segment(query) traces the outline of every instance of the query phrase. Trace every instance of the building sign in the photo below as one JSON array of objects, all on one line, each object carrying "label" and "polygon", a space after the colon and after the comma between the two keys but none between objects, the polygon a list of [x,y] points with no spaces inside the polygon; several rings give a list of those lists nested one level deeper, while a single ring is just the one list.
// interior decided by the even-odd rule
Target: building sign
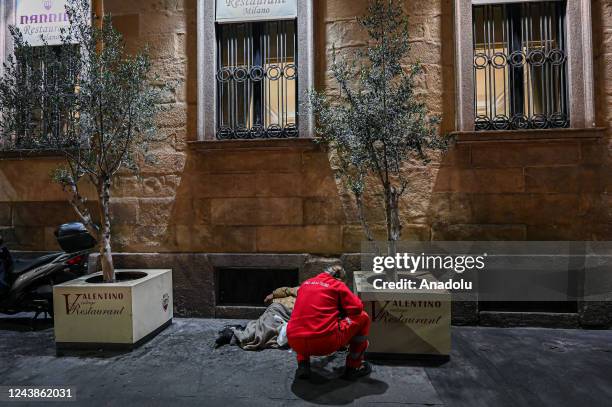
[{"label": "building sign", "polygon": [[49,45],[58,45],[62,43],[61,38],[61,29],[69,27],[69,21],[65,7],[69,0],[16,0],[15,26],[20,30],[23,35],[25,41],[34,46],[38,46],[43,45],[43,37]]},{"label": "building sign", "polygon": [[284,20],[297,18],[297,0],[216,0],[216,21],[222,23],[239,22],[263,20]]}]

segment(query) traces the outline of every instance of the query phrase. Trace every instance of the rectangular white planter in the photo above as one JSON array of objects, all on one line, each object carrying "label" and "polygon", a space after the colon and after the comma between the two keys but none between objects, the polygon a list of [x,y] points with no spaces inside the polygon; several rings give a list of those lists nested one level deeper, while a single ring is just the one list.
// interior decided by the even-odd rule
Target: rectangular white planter
[{"label": "rectangular white planter", "polygon": [[89,275],[53,287],[55,337],[57,349],[89,349],[93,348],[114,349],[132,349],[145,342],[171,324],[173,315],[172,270],[144,270],[118,270],[117,273],[146,273],[145,277],[136,280],[115,282],[111,284],[101,283],[90,283],[86,281],[100,275],[100,273]]},{"label": "rectangular white planter", "polygon": [[[401,290],[397,289],[391,290],[376,289],[371,282],[372,278],[385,277],[379,274],[363,272],[354,272],[354,290],[364,304],[365,309],[372,321],[369,339],[370,345],[368,349],[368,355],[377,357],[403,358],[407,357],[428,356],[448,358],[451,348],[451,294],[445,290]],[[430,275],[420,277],[432,281],[436,280]]]}]

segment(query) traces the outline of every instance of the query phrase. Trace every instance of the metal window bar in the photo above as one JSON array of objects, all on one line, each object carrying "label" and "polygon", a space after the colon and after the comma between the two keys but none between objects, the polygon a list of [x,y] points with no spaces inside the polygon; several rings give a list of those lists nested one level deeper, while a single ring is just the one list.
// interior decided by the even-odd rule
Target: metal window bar
[{"label": "metal window bar", "polygon": [[297,53],[296,20],[217,25],[217,70],[216,77],[218,93],[217,106],[217,139],[291,138],[298,137],[297,116]]},{"label": "metal window bar", "polygon": [[475,130],[537,129],[569,127],[566,40],[565,1],[560,1],[531,2],[478,5],[473,5],[473,45],[474,59],[473,63],[475,112]]}]

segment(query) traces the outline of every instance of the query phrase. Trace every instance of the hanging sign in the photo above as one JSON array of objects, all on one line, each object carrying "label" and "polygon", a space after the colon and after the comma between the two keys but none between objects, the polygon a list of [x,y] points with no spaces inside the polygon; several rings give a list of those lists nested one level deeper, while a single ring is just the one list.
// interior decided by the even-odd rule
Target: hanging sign
[{"label": "hanging sign", "polygon": [[297,18],[297,0],[216,0],[216,21],[222,23],[253,21],[262,20],[284,20]]},{"label": "hanging sign", "polygon": [[50,45],[58,45],[62,43],[61,38],[61,28],[69,28],[69,21],[65,7],[69,0],[16,0],[15,17],[15,25],[23,35],[25,41],[33,46],[40,46],[44,44],[43,39]]}]

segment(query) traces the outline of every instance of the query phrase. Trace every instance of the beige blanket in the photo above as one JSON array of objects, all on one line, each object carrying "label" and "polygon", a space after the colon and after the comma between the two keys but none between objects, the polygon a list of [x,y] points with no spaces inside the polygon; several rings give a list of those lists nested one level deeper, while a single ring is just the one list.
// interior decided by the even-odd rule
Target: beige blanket
[{"label": "beige blanket", "polygon": [[[267,349],[278,349],[277,338],[283,321],[288,322],[291,314],[286,307],[279,303],[272,303],[266,310],[257,320],[251,321],[247,324],[244,330],[233,328],[234,335],[238,341],[238,346],[245,350],[253,351]],[[274,317],[279,316],[280,321]]]}]

